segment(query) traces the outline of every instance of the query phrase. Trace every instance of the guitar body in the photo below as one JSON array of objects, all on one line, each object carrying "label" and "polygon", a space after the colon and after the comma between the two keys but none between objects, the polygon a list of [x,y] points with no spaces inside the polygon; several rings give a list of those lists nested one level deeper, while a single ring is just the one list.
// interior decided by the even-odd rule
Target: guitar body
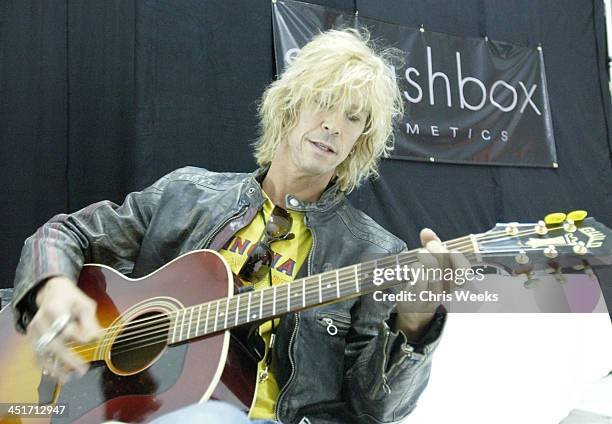
[{"label": "guitar body", "polygon": [[[91,367],[83,377],[74,379],[62,386],[56,385],[55,380],[43,375],[33,355],[32,342],[14,330],[12,313],[7,306],[0,314],[0,404],[47,404],[66,405],[68,414],[33,420],[28,415],[28,422],[54,422],[98,423],[110,420],[129,422],[144,422],[184,406],[212,398],[230,402],[245,410],[249,409],[255,392],[257,364],[249,355],[242,341],[229,330],[177,344],[167,344],[170,327],[157,324],[148,324],[159,336],[152,342],[142,343],[142,338],[126,333],[133,342],[121,346],[114,340],[126,323],[136,320],[159,322],[160,317],[189,306],[231,296],[234,290],[234,277],[219,254],[213,251],[203,250],[183,255],[151,274],[140,279],[129,279],[109,267],[94,265],[83,266],[78,285],[83,291],[97,302],[97,318],[107,334],[101,343],[81,354]],[[6,415],[0,418],[0,422],[22,422]]]}]

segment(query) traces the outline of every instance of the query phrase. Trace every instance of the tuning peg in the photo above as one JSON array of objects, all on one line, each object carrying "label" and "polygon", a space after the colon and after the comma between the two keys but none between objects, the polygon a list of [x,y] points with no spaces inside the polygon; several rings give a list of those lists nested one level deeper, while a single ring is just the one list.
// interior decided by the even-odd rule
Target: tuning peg
[{"label": "tuning peg", "polygon": [[544,217],[544,222],[548,225],[554,225],[562,223],[565,219],[566,218],[566,214],[561,212],[556,212],[558,213],[553,213],[549,214]]},{"label": "tuning peg", "polygon": [[575,222],[579,222],[585,219],[588,215],[587,211],[583,210],[576,210],[567,214],[567,219],[571,219]]},{"label": "tuning peg", "polygon": [[528,256],[526,255],[524,250],[519,250],[519,252],[515,257],[515,261],[519,264],[523,265],[529,263],[530,260]]},{"label": "tuning peg", "polygon": [[565,277],[562,273],[559,267],[550,267],[545,269],[545,272],[548,274],[554,275],[555,279],[560,283],[564,283],[566,282],[566,278]]},{"label": "tuning peg", "polygon": [[541,281],[537,278],[533,278],[534,273],[532,272],[528,272],[524,274],[527,277],[523,284],[525,288],[532,288]]},{"label": "tuning peg", "polygon": [[538,221],[537,225],[535,225],[534,230],[537,234],[542,235],[543,235],[547,234],[548,230],[546,226],[546,224],[543,220],[539,220],[541,221]]},{"label": "tuning peg", "polygon": [[562,273],[560,268],[556,268],[554,272],[555,279],[560,283],[562,284],[567,282],[567,280],[565,276]]},{"label": "tuning peg", "polygon": [[575,232],[576,230],[576,225],[575,225],[573,220],[572,219],[568,219],[564,222],[563,227],[566,232]]},{"label": "tuning peg", "polygon": [[585,275],[586,275],[590,278],[596,278],[596,277],[592,268],[586,261],[583,261],[583,264],[579,264],[572,266],[572,269],[577,270],[577,271],[584,270]]},{"label": "tuning peg", "polygon": [[583,241],[579,241],[578,244],[573,246],[573,250],[575,254],[579,255],[583,255],[587,253],[587,249],[584,242]]},{"label": "tuning peg", "polygon": [[517,235],[519,231],[518,228],[518,223],[516,222],[510,222],[507,227],[506,225],[505,231],[507,235],[512,236]]},{"label": "tuning peg", "polygon": [[545,256],[552,259],[557,257],[558,255],[558,253],[554,245],[549,245],[549,246],[545,248],[543,252]]}]

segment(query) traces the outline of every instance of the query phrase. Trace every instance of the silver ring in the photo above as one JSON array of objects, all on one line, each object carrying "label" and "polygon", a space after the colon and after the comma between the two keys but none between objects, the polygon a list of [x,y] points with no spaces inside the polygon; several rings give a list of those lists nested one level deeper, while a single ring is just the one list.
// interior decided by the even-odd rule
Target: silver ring
[{"label": "silver ring", "polygon": [[50,343],[65,329],[72,319],[71,313],[66,313],[54,320],[49,331],[41,336],[38,340],[35,347],[36,353],[41,356],[42,356],[45,351]]},{"label": "silver ring", "polygon": [[42,374],[48,376],[53,377],[55,376],[55,372],[58,366],[59,362],[59,360],[53,355],[48,354],[45,360],[51,363],[42,367]]}]

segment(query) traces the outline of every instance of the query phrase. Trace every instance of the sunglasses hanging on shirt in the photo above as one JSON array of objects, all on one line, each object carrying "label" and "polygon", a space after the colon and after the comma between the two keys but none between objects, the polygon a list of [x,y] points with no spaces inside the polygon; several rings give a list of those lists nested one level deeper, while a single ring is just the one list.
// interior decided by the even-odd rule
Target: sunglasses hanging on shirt
[{"label": "sunglasses hanging on shirt", "polygon": [[[269,276],[269,283],[272,287],[272,277],[271,268],[274,258],[274,253],[271,248],[270,244],[277,241],[294,239],[295,235],[290,232],[293,219],[285,209],[275,206],[267,223],[263,214],[261,215],[265,225],[264,231],[260,239],[250,251],[247,259],[239,271],[238,276],[243,280],[249,282],[253,285],[265,278],[266,274]],[[256,332],[251,333],[249,337],[249,344],[257,352],[259,357],[266,360],[264,369],[259,376],[259,381],[262,382],[268,379],[270,366],[272,361],[272,350],[274,346],[276,331],[274,320],[272,318],[270,338],[266,354],[265,349],[261,336]]]},{"label": "sunglasses hanging on shirt", "polygon": [[239,271],[238,276],[243,280],[255,284],[265,278],[271,268],[274,258],[274,253],[269,245],[275,241],[288,240],[294,239],[295,235],[290,232],[293,220],[289,213],[281,207],[275,206],[270,216],[269,220],[265,224],[265,228],[261,238],[250,251],[247,259]]}]

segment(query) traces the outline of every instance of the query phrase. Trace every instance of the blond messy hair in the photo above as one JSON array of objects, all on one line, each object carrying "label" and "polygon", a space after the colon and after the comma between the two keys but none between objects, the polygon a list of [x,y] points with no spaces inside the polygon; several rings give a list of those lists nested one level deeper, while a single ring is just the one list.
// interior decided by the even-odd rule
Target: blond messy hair
[{"label": "blond messy hair", "polygon": [[258,108],[261,134],[255,145],[255,158],[259,166],[265,166],[271,162],[278,146],[288,133],[297,124],[299,108],[305,104],[314,103],[325,109],[335,108],[355,114],[365,111],[367,116],[364,131],[358,139],[352,152],[336,169],[335,174],[341,190],[349,192],[358,187],[366,178],[378,176],[378,166],[381,157],[387,157],[393,148],[393,119],[403,116],[403,104],[401,94],[391,70],[391,59],[396,56],[395,49],[377,51],[367,30],[344,29],[327,31],[317,35],[303,47],[281,76],[265,90]]}]

